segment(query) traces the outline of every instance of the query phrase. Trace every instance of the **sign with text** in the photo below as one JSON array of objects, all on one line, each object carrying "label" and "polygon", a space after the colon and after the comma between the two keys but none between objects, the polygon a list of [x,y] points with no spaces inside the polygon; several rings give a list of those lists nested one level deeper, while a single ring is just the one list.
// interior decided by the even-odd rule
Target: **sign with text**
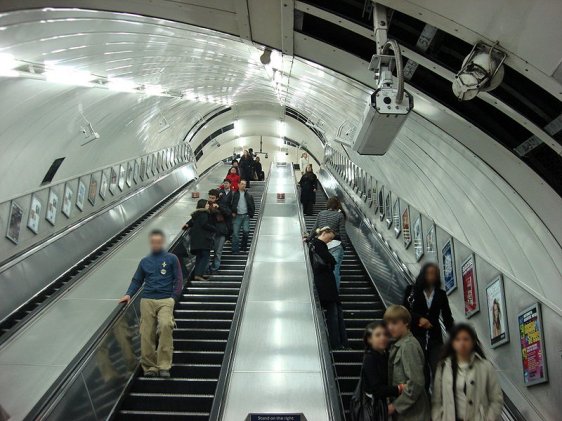
[{"label": "sign with text", "polygon": [[519,313],[518,318],[518,323],[520,335],[520,341],[524,378],[524,382],[526,386],[530,386],[548,381],[546,361],[544,350],[544,336],[540,308],[540,304],[536,303]]},{"label": "sign with text", "polygon": [[462,263],[461,268],[465,309],[465,316],[469,318],[473,315],[478,312],[480,308],[479,303],[478,289],[474,259],[474,255],[471,255]]},{"label": "sign with text", "polygon": [[249,414],[245,421],[306,421],[306,417],[302,414],[275,414]]}]

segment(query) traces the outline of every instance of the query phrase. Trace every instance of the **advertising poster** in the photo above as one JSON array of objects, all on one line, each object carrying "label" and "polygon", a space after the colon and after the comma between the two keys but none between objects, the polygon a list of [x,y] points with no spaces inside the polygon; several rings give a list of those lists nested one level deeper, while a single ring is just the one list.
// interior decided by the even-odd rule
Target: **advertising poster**
[{"label": "advertising poster", "polygon": [[436,228],[435,224],[431,224],[431,225],[425,236],[425,250],[430,259],[437,262],[437,253],[436,232]]},{"label": "advertising poster", "polygon": [[140,174],[139,176],[141,181],[145,179],[144,178],[146,175],[148,178],[148,170],[146,166],[146,162],[144,158],[141,158],[140,169]]},{"label": "advertising poster", "polygon": [[83,210],[84,203],[86,195],[86,187],[84,183],[80,180],[79,181],[77,195],[76,204],[77,208],[81,211]]},{"label": "advertising poster", "polygon": [[46,219],[51,225],[55,225],[56,221],[58,205],[58,197],[52,189],[49,193],[47,207],[46,215]]},{"label": "advertising poster", "polygon": [[128,187],[130,187],[132,186],[133,178],[133,164],[129,162],[127,168],[126,182]]},{"label": "advertising poster", "polygon": [[95,205],[97,193],[97,181],[94,176],[95,175],[91,175],[90,183],[88,193],[88,200],[91,204],[93,206]]},{"label": "advertising poster", "polygon": [[471,255],[462,263],[461,268],[463,288],[464,298],[465,316],[469,318],[480,310],[479,303],[478,290],[474,259],[474,255]]},{"label": "advertising poster", "polygon": [[136,185],[142,178],[140,174],[140,167],[138,161],[135,161],[134,164],[133,180]]},{"label": "advertising poster", "polygon": [[445,290],[448,295],[457,288],[457,283],[455,269],[455,262],[453,240],[451,237],[444,245],[442,249],[442,264],[443,282]]},{"label": "advertising poster", "polygon": [[389,191],[386,195],[385,202],[385,212],[386,222],[387,228],[391,228],[393,220],[392,211],[391,193]]},{"label": "advertising poster", "polygon": [[380,215],[380,221],[383,221],[385,213],[384,204],[384,186],[381,186],[381,187],[378,194],[378,204]]},{"label": "advertising poster", "polygon": [[414,250],[416,261],[419,261],[424,254],[423,234],[422,227],[422,220],[421,215],[419,215],[414,222],[413,227],[413,234]]},{"label": "advertising poster", "polygon": [[42,208],[42,205],[38,198],[34,196],[32,196],[27,226],[30,230],[36,234],[38,233],[39,228],[40,216]]},{"label": "advertising poster", "polygon": [[119,170],[118,187],[121,191],[123,191],[126,179],[126,171],[124,166],[122,165],[121,165]]},{"label": "advertising poster", "polygon": [[404,246],[407,249],[410,245],[412,241],[410,222],[410,215],[409,206],[406,206],[402,213],[402,230]]},{"label": "advertising poster", "polygon": [[544,352],[544,337],[540,307],[539,302],[518,313],[518,323],[520,335],[520,342],[525,386],[530,386],[548,381],[546,358]]},{"label": "advertising poster", "polygon": [[69,185],[65,185],[65,186],[62,206],[61,211],[67,218],[70,218],[71,214],[72,205],[73,199],[73,192]]},{"label": "advertising poster", "polygon": [[493,348],[509,342],[509,336],[507,318],[507,310],[505,302],[505,296],[502,277],[501,275],[497,277],[487,286],[486,291],[488,314],[489,325],[491,345]]},{"label": "advertising poster", "polygon": [[100,197],[105,200],[107,194],[108,188],[108,180],[106,175],[105,172],[102,172],[101,175],[100,187],[99,192]]},{"label": "advertising poster", "polygon": [[7,230],[6,237],[15,244],[18,244],[21,228],[21,224],[23,216],[23,208],[19,206],[16,202],[12,202],[10,208],[10,212],[8,222],[8,226]]},{"label": "advertising poster", "polygon": [[375,215],[378,211],[379,204],[377,184],[378,183],[375,179],[374,182],[372,184],[372,205]]},{"label": "advertising poster", "polygon": [[[113,196],[116,192],[117,185],[118,181],[118,177],[117,173],[113,167],[110,170],[110,174],[109,191]],[[102,184],[103,186],[103,182],[102,180]],[[103,174],[102,177],[103,179]]]},{"label": "advertising poster", "polygon": [[400,207],[400,203],[399,199],[396,199],[393,205],[393,217],[394,229],[396,238],[400,235],[401,229],[401,220]]}]

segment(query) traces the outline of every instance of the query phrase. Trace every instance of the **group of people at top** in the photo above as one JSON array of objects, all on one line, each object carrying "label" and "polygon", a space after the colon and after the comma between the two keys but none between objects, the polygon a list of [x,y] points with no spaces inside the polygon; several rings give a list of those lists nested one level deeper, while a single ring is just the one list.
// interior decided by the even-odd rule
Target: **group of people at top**
[{"label": "group of people at top", "polygon": [[[402,304],[388,307],[382,321],[370,323],[366,328],[363,338],[365,350],[359,383],[349,408],[354,421],[385,421],[390,419],[401,421],[497,421],[500,417],[503,405],[503,395],[493,366],[485,357],[475,330],[467,323],[454,323],[446,292],[441,289],[440,269],[436,263],[427,263],[422,268],[414,284],[406,288]],[[315,285],[321,306],[325,313],[327,328],[332,349],[349,349],[339,292],[344,249],[350,244],[345,226],[345,214],[338,198],[332,197],[327,200],[326,209],[319,212],[312,230],[304,239],[309,245]],[[445,344],[439,320],[442,320],[449,336]]]},{"label": "group of people at top", "polygon": [[231,165],[232,165],[227,174],[226,177],[231,183],[231,187],[234,191],[238,190],[238,185],[241,180],[246,180],[247,186],[245,187],[250,188],[250,183],[252,180],[263,181],[265,176],[259,156],[254,156],[252,148],[244,150],[239,161],[235,159],[232,160]]}]

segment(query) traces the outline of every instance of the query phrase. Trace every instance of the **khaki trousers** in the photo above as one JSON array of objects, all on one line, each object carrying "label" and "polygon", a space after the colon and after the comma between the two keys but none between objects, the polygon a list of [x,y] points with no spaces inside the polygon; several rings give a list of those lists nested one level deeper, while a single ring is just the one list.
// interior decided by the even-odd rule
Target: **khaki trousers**
[{"label": "khaki trousers", "polygon": [[173,316],[173,310],[175,302],[173,298],[161,299],[150,299],[142,298],[140,306],[141,316],[140,332],[141,340],[141,365],[144,371],[170,370],[172,364],[173,352],[173,337],[172,333],[175,324]]}]

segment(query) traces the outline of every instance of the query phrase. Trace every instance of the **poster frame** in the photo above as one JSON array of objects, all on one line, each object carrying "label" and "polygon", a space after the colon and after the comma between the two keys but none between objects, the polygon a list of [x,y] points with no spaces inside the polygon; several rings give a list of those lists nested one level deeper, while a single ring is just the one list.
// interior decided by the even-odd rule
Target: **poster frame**
[{"label": "poster frame", "polygon": [[[47,202],[45,218],[53,227],[56,223],[57,216],[58,210],[58,206],[59,200],[58,196],[55,191],[51,188],[49,191]],[[53,207],[53,211],[51,214],[49,211],[49,206],[53,204],[52,203],[53,201],[55,202]]]},{"label": "poster frame", "polygon": [[[21,225],[23,220],[24,212],[23,207],[18,204],[14,199],[10,204],[10,210],[8,218],[8,222],[6,232],[6,238],[16,245],[19,243],[19,239],[21,231]],[[17,231],[16,233],[15,228],[12,224],[13,215],[15,210],[17,210],[19,214],[18,226],[17,227]]]},{"label": "poster frame", "polygon": [[[517,314],[517,321],[520,341],[519,345],[521,350],[521,362],[523,366],[523,380],[526,387],[530,387],[539,384],[545,383],[549,381],[548,374],[548,366],[546,356],[544,338],[544,328],[542,316],[541,306],[540,302],[536,302],[521,311]],[[542,354],[543,377],[540,379],[528,382],[525,381],[525,371],[523,359],[523,350],[521,346],[521,340],[522,342],[521,333],[521,328],[520,319],[523,315],[531,310],[535,310],[537,314],[537,321],[540,327],[540,333],[541,333],[539,342],[541,346]]]},{"label": "poster frame", "polygon": [[[480,300],[479,295],[477,275],[475,257],[474,253],[471,253],[468,257],[463,260],[461,264],[461,277],[463,288],[463,292],[464,312],[467,319],[478,313],[480,310]],[[464,266],[470,262],[472,262],[473,282],[474,295],[475,299],[475,304],[474,309],[467,311],[467,290]]]},{"label": "poster frame", "polygon": [[[424,255],[425,250],[424,247],[423,223],[421,213],[417,217],[412,225],[412,238],[414,245],[414,254],[417,263]],[[416,228],[419,224],[419,234],[416,233]],[[418,242],[420,244],[415,244]]]},{"label": "poster frame", "polygon": [[[499,274],[488,283],[486,287],[486,298],[489,332],[490,344],[491,348],[496,348],[504,344],[509,343],[510,340],[508,316],[506,304],[503,276]],[[493,337],[493,304],[490,308],[490,290],[499,284],[499,300],[498,304],[503,317],[502,317],[505,330],[503,334],[505,337],[495,340],[499,336]]]},{"label": "poster frame", "polygon": [[[412,243],[411,219],[410,214],[410,206],[406,205],[402,211],[401,216],[401,220],[402,232],[404,248],[408,249]],[[407,224],[404,223],[404,215],[407,215]]]},{"label": "poster frame", "polygon": [[[443,279],[443,286],[447,295],[449,295],[458,288],[458,283],[456,269],[455,259],[454,242],[453,237],[450,237],[441,248],[441,267]],[[453,285],[449,288],[446,286],[448,285],[446,277],[447,272],[448,272],[445,266],[445,252],[446,248],[449,248],[451,257],[451,273],[453,281]]]}]

